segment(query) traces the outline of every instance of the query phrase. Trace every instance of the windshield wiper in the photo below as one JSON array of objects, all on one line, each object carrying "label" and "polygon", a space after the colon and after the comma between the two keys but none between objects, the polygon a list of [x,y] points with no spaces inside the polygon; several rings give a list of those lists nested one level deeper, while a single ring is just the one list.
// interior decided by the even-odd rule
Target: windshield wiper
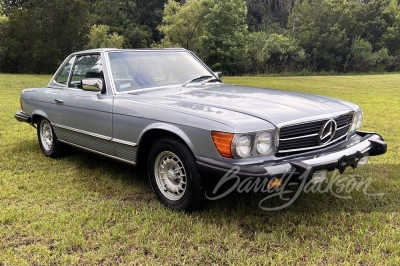
[{"label": "windshield wiper", "polygon": [[182,86],[185,87],[187,84],[199,79],[211,77],[213,76],[207,75],[202,75],[202,76],[194,78],[184,83]]},{"label": "windshield wiper", "polygon": [[203,85],[207,83],[207,82],[214,81],[218,81],[223,82],[218,78],[213,77],[208,79],[207,79],[200,84]]}]

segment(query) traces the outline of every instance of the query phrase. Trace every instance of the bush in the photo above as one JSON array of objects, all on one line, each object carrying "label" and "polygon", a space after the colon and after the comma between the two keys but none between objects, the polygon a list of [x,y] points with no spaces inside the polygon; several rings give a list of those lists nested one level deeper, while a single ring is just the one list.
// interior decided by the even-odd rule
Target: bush
[{"label": "bush", "polygon": [[353,39],[351,48],[349,66],[349,70],[355,72],[364,72],[374,70],[379,66],[385,65],[389,59],[388,51],[385,47],[376,52],[373,52],[372,45],[371,43],[358,37]]},{"label": "bush", "polygon": [[396,71],[396,72],[400,71],[400,56],[396,55],[398,56],[393,56],[389,58],[387,63],[385,67],[385,71],[386,70],[390,72]]},{"label": "bush", "polygon": [[262,32],[257,32],[249,34],[248,43],[246,47],[246,50],[249,63],[249,67],[248,72],[257,73],[268,73],[289,72],[298,71],[304,69],[304,65],[306,58],[304,50],[300,47],[295,39],[279,34],[269,34]]}]

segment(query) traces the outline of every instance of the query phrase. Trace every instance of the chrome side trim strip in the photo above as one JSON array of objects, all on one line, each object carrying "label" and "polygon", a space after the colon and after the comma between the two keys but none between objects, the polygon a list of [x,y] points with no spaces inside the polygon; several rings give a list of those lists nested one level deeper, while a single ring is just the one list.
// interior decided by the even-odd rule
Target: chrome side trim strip
[{"label": "chrome side trim strip", "polygon": [[290,138],[281,139],[281,138],[278,140],[283,141],[298,139],[309,137],[316,136],[318,135],[318,133],[314,133],[316,134],[313,134],[302,136]]},{"label": "chrome side trim strip", "polygon": [[305,148],[294,149],[286,150],[278,150],[279,153],[290,152],[301,151],[306,150],[317,149],[322,148],[336,142],[344,137],[345,137],[348,135],[346,134],[328,143],[318,146],[309,147]]},{"label": "chrome side trim strip", "polygon": [[122,144],[135,147],[137,146],[137,143],[130,142],[118,139],[117,139],[102,135],[86,131],[73,128],[70,127],[57,124],[52,124],[52,126],[72,131],[83,134],[98,138],[108,140],[113,142]]},{"label": "chrome side trim strip", "polygon": [[131,146],[135,147],[138,145],[135,143],[126,141],[118,139],[112,138],[111,141],[114,142],[122,144]]},{"label": "chrome side trim strip", "polygon": [[83,134],[98,138],[108,140],[110,141],[113,138],[106,136],[102,135],[77,129],[66,126],[61,125],[57,124],[52,124],[52,126],[53,126],[64,129],[72,131]]},{"label": "chrome side trim strip", "polygon": [[131,161],[127,160],[114,156],[107,154],[88,148],[75,144],[72,143],[67,141],[61,140],[59,139],[60,142],[73,146],[77,148],[81,149],[98,154],[109,158],[117,160],[123,162],[133,165],[136,165],[136,162]]}]

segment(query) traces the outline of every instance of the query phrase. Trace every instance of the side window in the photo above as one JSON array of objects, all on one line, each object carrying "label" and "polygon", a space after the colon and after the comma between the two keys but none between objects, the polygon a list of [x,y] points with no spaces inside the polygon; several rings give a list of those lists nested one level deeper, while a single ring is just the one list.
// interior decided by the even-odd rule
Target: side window
[{"label": "side window", "polygon": [[70,71],[74,61],[74,57],[73,56],[65,66],[64,68],[55,79],[56,82],[63,85],[67,85],[67,83]]},{"label": "side window", "polygon": [[69,86],[73,88],[81,88],[81,80],[85,78],[104,78],[103,73],[101,60],[101,56],[97,54],[93,55],[89,55],[79,56],[76,59],[75,64],[73,68],[71,79]]}]

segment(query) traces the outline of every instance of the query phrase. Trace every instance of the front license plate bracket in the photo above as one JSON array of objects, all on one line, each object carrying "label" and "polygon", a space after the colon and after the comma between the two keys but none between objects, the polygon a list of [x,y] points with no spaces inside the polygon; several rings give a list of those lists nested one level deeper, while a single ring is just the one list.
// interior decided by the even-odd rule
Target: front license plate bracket
[{"label": "front license plate bracket", "polygon": [[344,171],[348,166],[352,166],[354,168],[356,168],[358,162],[363,156],[361,152],[359,151],[358,150],[355,154],[349,155],[345,155],[341,157],[338,161],[338,165],[337,167],[341,175]]}]

